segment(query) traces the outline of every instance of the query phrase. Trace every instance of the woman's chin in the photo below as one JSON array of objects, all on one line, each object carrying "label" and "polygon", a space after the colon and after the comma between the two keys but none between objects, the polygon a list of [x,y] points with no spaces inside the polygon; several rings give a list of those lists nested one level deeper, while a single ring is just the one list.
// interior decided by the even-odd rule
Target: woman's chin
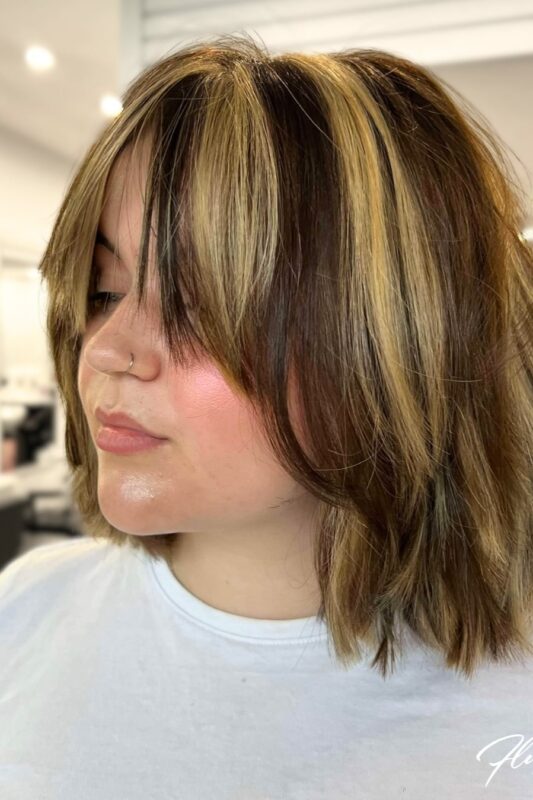
[{"label": "woman's chin", "polygon": [[99,496],[99,507],[102,514],[109,524],[121,532],[137,536],[151,535],[168,532],[161,528],[161,521],[155,508],[149,508],[151,504],[140,501],[136,502],[119,497],[110,498],[110,496]]}]

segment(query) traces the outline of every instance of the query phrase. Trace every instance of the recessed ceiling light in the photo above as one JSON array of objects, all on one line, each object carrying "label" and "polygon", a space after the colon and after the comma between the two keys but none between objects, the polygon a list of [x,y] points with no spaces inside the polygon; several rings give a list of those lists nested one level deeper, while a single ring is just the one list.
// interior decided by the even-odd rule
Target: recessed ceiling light
[{"label": "recessed ceiling light", "polygon": [[34,45],[27,48],[25,52],[25,60],[30,68],[36,71],[43,71],[52,67],[55,63],[55,59],[52,53],[46,48],[38,45]]},{"label": "recessed ceiling light", "polygon": [[114,117],[118,115],[122,110],[122,104],[119,98],[114,95],[108,94],[103,96],[100,102],[100,109],[104,115],[110,117]]}]

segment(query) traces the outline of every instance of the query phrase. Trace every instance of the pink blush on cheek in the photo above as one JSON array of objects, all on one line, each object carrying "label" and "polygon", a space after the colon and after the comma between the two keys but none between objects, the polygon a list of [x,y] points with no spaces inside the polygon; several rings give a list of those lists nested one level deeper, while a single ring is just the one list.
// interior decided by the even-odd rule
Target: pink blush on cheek
[{"label": "pink blush on cheek", "polygon": [[216,367],[208,365],[194,367],[186,372],[185,376],[182,372],[176,381],[176,392],[172,394],[179,397],[178,408],[185,409],[185,418],[195,418],[200,414],[216,414],[225,409],[227,411],[234,409],[236,404],[242,405],[242,400],[230,386],[221,373]]},{"label": "pink blush on cheek", "polygon": [[226,405],[232,405],[236,402],[240,402],[234,391],[218,369],[213,366],[204,366],[194,370],[191,378],[190,385],[198,399],[199,404],[208,408],[216,409]]},{"label": "pink blush on cheek", "polygon": [[218,446],[229,452],[244,445],[243,438],[247,440],[251,437],[258,437],[250,404],[246,397],[230,386],[227,380],[217,368],[209,364],[195,367],[187,371],[186,377],[183,373],[176,377],[172,394],[182,432],[187,439],[187,427],[196,441],[205,444],[212,452],[216,451]]},{"label": "pink blush on cheek", "polygon": [[[258,416],[251,402],[240,389],[213,364],[208,361],[191,368],[186,374],[181,373],[176,379],[174,395],[181,432],[187,437],[187,421],[196,442],[203,443],[211,453],[216,452],[217,445],[229,455],[247,445],[254,444],[254,452],[259,452],[262,457],[274,457]],[[298,439],[306,450],[307,439],[300,420],[301,414],[294,374],[290,371],[288,391],[289,413]]]}]

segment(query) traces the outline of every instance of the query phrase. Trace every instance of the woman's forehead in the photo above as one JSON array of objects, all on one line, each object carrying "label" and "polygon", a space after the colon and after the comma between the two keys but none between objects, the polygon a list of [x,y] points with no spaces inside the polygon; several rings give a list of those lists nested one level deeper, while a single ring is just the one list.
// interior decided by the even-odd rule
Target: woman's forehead
[{"label": "woman's forehead", "polygon": [[134,234],[140,233],[146,192],[146,185],[150,151],[144,143],[134,148],[130,145],[118,155],[110,170],[105,187],[105,198],[101,214],[99,227],[103,230],[105,235],[109,235],[109,229],[120,230],[131,228]]},{"label": "woman's forehead", "polygon": [[[113,179],[100,216],[97,228],[95,243],[106,250],[112,257],[133,269],[136,265],[140,247],[142,231],[144,207],[144,199],[138,187],[132,185],[131,176],[127,175],[125,179],[121,178]],[[156,251],[156,236],[155,227],[152,222],[150,233],[149,250],[149,264],[153,261]]]}]

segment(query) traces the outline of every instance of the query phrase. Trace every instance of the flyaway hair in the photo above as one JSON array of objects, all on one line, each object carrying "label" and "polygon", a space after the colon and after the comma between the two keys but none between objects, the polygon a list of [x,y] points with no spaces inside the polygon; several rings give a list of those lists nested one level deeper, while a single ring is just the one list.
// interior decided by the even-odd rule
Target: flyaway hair
[{"label": "flyaway hair", "polygon": [[[519,233],[526,220],[526,203],[501,141],[464,99],[422,66],[380,50],[356,49],[326,54],[286,53],[274,56],[246,35],[227,35],[186,46],[143,70],[123,93],[123,111],[100,132],[70,182],[40,266],[49,291],[48,335],[66,418],[66,453],[73,475],[74,498],[89,534],[147,551],[152,557],[167,559],[175,534],[134,537],[113,528],[100,513],[97,494],[97,455],[77,389],[78,361],[93,280],[92,256],[109,173],[119,154],[134,159],[144,143],[150,151],[136,289],[141,307],[151,231],[155,232],[161,327],[174,363],[184,366],[193,355],[212,358],[233,388],[251,400],[279,462],[297,482],[321,502],[315,564],[323,597],[319,617],[326,620],[337,662],[346,669],[361,658],[363,642],[376,649],[372,664],[385,678],[394,667],[404,628],[444,656],[446,665],[470,677],[484,660],[505,661],[531,654],[533,586],[532,458],[533,430],[533,252]],[[288,402],[292,386],[302,416],[303,437],[294,428]],[[198,311],[195,319],[186,314],[184,290]]]}]

